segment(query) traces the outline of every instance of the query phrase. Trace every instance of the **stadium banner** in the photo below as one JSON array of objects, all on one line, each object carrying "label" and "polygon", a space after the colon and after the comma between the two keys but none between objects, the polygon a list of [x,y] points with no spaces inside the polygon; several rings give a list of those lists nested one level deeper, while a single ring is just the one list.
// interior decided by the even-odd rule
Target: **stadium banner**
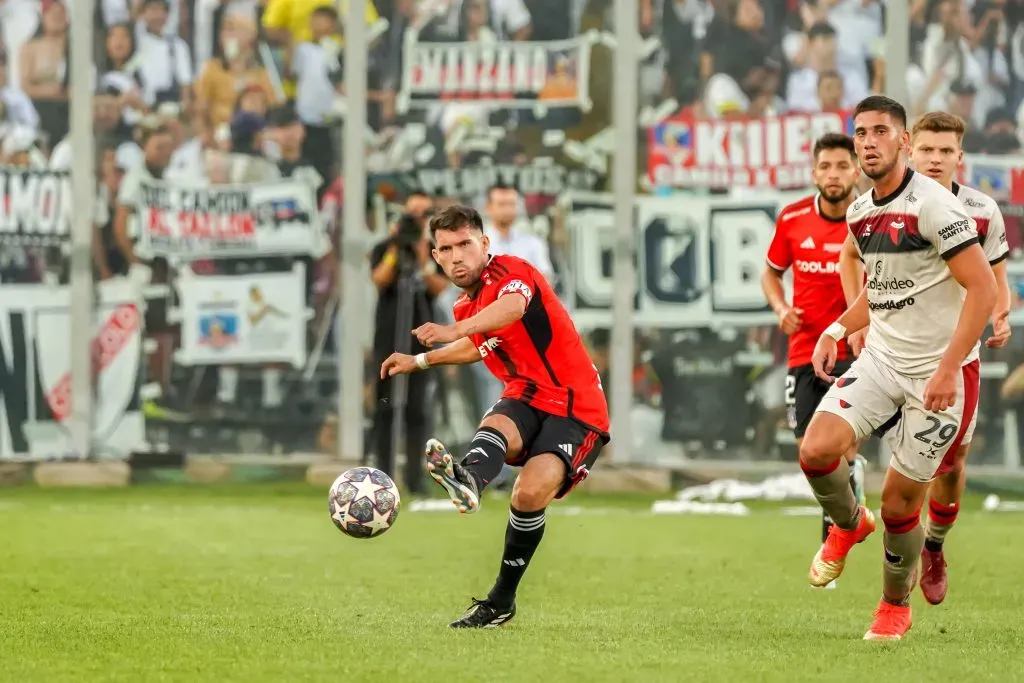
[{"label": "stadium banner", "polygon": [[849,111],[787,114],[771,117],[728,119],[702,119],[687,111],[682,111],[649,128],[647,154],[648,164],[646,182],[652,189],[739,188],[793,189],[811,186],[812,154],[815,139],[828,132],[852,133],[852,115]]},{"label": "stadium banner", "polygon": [[[70,363],[70,287],[64,286],[5,284],[0,285],[0,461],[35,461],[82,458],[84,454],[76,453],[67,423],[72,411]],[[101,459],[126,459],[135,450],[146,448],[144,416],[141,408],[142,306],[136,286],[123,277],[98,283],[92,349],[95,389],[92,407],[92,456]]]},{"label": "stadium banner", "polygon": [[73,209],[70,177],[67,173],[43,169],[29,169],[10,167],[0,167],[0,247],[33,246],[49,247],[66,245],[70,239],[70,228]]},{"label": "stadium banner", "polygon": [[175,360],[184,365],[206,365],[284,363],[300,369],[305,364],[307,355],[306,334],[307,322],[313,315],[306,307],[305,287],[306,273],[304,263],[296,262],[290,272],[266,272],[228,276],[198,276],[187,268],[181,268],[175,285],[179,294],[179,308],[172,312],[171,319],[181,322],[181,348],[175,352]]},{"label": "stadium banner", "polygon": [[550,108],[573,107],[588,112],[593,105],[588,91],[592,46],[602,40],[598,31],[589,31],[573,39],[554,41],[439,42],[420,42],[417,30],[410,29],[404,35],[403,69],[397,103],[399,113],[436,106],[439,101],[458,101],[461,107],[467,104],[486,105],[501,109],[533,107],[542,112]]},{"label": "stadium banner", "polygon": [[[804,193],[753,193],[742,199],[723,197],[666,198],[638,197],[635,208],[636,260],[637,273],[635,313],[635,326],[673,329],[774,324],[777,318],[765,302],[759,281],[779,211]],[[617,240],[612,195],[569,192],[559,200],[568,234],[569,252],[564,295],[576,322],[581,328],[610,327],[612,323],[611,300],[616,284],[611,273],[612,253]]]},{"label": "stadium banner", "polygon": [[329,245],[318,209],[315,187],[300,180],[282,179],[273,182],[209,187],[197,187],[174,182],[148,180],[141,182],[137,252],[147,258],[161,256],[177,262],[203,258],[307,254],[317,258],[328,252]]}]

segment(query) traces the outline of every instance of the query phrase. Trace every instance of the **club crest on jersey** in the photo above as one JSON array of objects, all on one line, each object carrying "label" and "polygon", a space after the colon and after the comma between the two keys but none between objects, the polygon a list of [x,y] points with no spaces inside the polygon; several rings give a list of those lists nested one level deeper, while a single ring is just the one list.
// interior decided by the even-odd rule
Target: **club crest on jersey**
[{"label": "club crest on jersey", "polygon": [[901,242],[903,230],[905,226],[905,222],[901,220],[895,220],[890,223],[889,230],[889,236],[892,242],[897,245]]}]

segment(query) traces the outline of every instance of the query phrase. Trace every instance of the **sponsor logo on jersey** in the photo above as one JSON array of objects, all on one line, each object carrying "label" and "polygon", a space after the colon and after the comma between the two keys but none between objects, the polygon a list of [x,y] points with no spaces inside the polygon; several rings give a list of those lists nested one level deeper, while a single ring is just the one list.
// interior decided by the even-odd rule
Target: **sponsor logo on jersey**
[{"label": "sponsor logo on jersey", "polygon": [[796,260],[794,264],[797,270],[801,272],[808,273],[836,274],[839,273],[839,263],[830,261],[828,262]]},{"label": "sponsor logo on jersey", "polygon": [[912,288],[916,285],[912,279],[900,279],[895,277],[888,279],[881,279],[876,277],[869,280],[866,284],[867,289],[871,290],[875,290],[880,293],[887,293],[901,291]]},{"label": "sponsor logo on jersey", "polygon": [[899,311],[906,307],[915,305],[915,300],[913,296],[906,299],[895,301],[891,300],[889,301],[874,303],[876,302],[869,303],[869,310],[876,311]]},{"label": "sponsor logo on jersey", "polygon": [[977,208],[984,208],[985,204],[971,197],[966,197],[962,199],[963,205],[968,207]]},{"label": "sponsor logo on jersey", "polygon": [[527,284],[520,280],[514,280],[504,285],[499,291],[496,298],[499,298],[504,295],[517,292],[522,294],[528,301],[532,300],[532,290]]},{"label": "sponsor logo on jersey", "polygon": [[970,219],[964,218],[940,229],[938,233],[941,240],[949,240],[969,230],[970,228]]},{"label": "sponsor logo on jersey", "polygon": [[486,357],[503,342],[500,338],[495,337],[486,339],[483,344],[479,345],[477,348],[482,358]]}]

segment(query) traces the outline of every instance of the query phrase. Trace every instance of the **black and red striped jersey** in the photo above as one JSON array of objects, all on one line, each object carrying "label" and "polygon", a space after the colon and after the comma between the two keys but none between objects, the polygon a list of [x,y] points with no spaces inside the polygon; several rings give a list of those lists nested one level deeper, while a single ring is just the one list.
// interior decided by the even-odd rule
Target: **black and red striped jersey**
[{"label": "black and red striped jersey", "polygon": [[522,296],[528,303],[523,317],[505,328],[488,333],[470,335],[488,369],[506,385],[502,397],[523,401],[538,410],[554,415],[572,418],[607,437],[610,427],[607,403],[598,373],[568,313],[543,275],[523,259],[508,255],[492,256],[481,276],[481,285],[475,293],[461,295],[454,305],[454,317],[458,322],[472,317],[502,296]]}]

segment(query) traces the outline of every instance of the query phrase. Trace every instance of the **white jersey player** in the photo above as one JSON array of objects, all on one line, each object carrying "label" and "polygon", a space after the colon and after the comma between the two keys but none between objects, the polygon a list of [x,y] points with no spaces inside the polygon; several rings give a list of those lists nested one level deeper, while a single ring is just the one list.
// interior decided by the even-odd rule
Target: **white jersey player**
[{"label": "white jersey player", "polygon": [[[955,196],[975,223],[979,239],[995,277],[997,286],[997,301],[992,315],[993,335],[985,341],[990,348],[1004,347],[1011,335],[1009,316],[1011,300],[1006,271],[1008,248],[1003,217],[995,201],[980,191],[957,184],[954,178],[963,156],[961,144],[965,130],[965,122],[957,116],[944,112],[929,112],[917,118],[911,131],[911,160],[916,170],[932,178]],[[929,604],[940,604],[944,599],[949,587],[943,545],[947,534],[956,520],[965,483],[965,464],[977,420],[977,410],[968,426],[954,455],[943,460],[929,489],[929,505],[920,579],[922,592]],[[851,237],[845,246],[841,259],[844,290],[850,293],[859,293],[863,280],[856,245]],[[898,414],[886,427],[890,428],[898,424]]]},{"label": "white jersey player", "polygon": [[[900,420],[887,434],[893,455],[882,493],[884,533],[883,597],[865,639],[900,639],[911,627],[910,599],[925,538],[919,514],[931,480],[945,458],[955,453],[973,419],[977,406],[979,386],[978,343],[996,301],[996,281],[980,244],[975,223],[953,194],[933,179],[909,169],[901,153],[909,144],[905,110],[898,102],[878,95],[863,99],[854,112],[854,139],[863,173],[873,181],[873,190],[854,201],[846,218],[867,273],[865,288],[855,302],[819,339],[812,361],[820,378],[833,382],[810,424],[800,450],[800,463],[819,502],[836,524],[811,563],[809,582],[820,587],[840,576],[851,548],[875,530],[873,513],[857,504],[850,491],[844,451],[900,414]],[[838,340],[871,324],[866,345],[849,371],[835,381],[828,374],[835,362]]]}]

